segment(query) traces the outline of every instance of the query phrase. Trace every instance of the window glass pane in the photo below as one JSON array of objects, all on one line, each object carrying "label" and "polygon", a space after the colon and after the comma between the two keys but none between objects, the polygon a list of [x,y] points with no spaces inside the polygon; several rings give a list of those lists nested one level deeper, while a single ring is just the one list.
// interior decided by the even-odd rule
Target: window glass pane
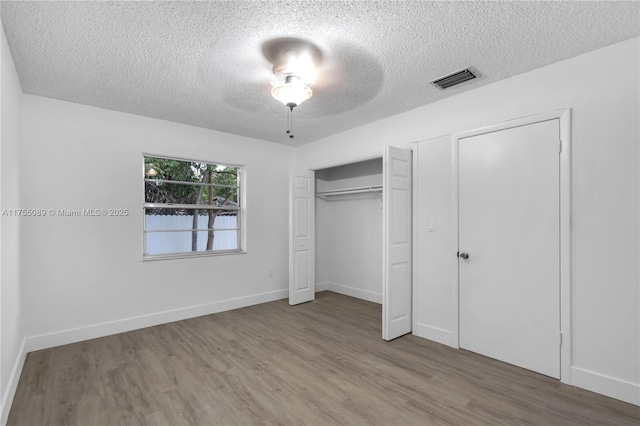
[{"label": "window glass pane", "polygon": [[237,194],[238,192],[236,187],[232,188],[228,187],[217,187],[214,186],[210,187],[205,187],[201,199],[201,203],[204,204],[227,205],[236,206],[239,204],[237,202],[238,198]]},{"label": "window glass pane", "polygon": [[194,185],[182,184],[177,184],[159,181],[157,182],[151,182],[145,181],[145,202],[150,203],[161,203],[184,204],[196,204],[198,191],[198,187]]},{"label": "window glass pane", "polygon": [[[194,230],[194,209],[181,209],[145,208],[145,230]],[[220,210],[205,210],[203,209],[198,211],[198,218],[195,229],[208,229],[212,228],[219,229],[238,229],[237,212],[232,212]]]},{"label": "window glass pane", "polygon": [[237,188],[223,187],[219,187],[212,185],[198,185],[177,183],[160,181],[145,181],[145,203],[152,203],[175,204],[200,204],[222,206],[222,205],[237,206]]},{"label": "window glass pane", "polygon": [[238,242],[238,230],[208,231],[153,232],[145,232],[145,255],[182,253],[195,252],[237,250],[239,249]]},{"label": "window glass pane", "polygon": [[[194,200],[188,203],[196,203],[199,193],[202,199],[197,203],[206,203],[214,197],[220,197],[224,199],[230,195],[233,202],[237,202],[237,192],[234,188],[238,186],[238,167],[199,162],[150,157],[145,157],[145,172],[146,190],[153,192],[145,197],[146,202],[162,202],[154,199],[173,200]],[[165,181],[178,182],[187,182],[198,185],[171,184]],[[179,201],[161,201],[177,203]],[[228,185],[233,188],[223,188]]]}]

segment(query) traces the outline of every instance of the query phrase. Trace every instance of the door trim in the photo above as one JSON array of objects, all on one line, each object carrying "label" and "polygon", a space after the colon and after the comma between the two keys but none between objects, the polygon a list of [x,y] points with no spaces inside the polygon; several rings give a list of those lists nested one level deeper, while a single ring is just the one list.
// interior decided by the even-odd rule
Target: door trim
[{"label": "door trim", "polygon": [[[560,353],[560,381],[567,384],[571,384],[572,342],[571,325],[571,109],[567,108],[516,119],[452,135],[452,203],[451,207],[452,217],[452,247],[457,249],[459,238],[458,174],[458,148],[460,139],[555,119],[559,120],[562,149],[559,156],[560,174],[560,330],[562,336],[562,343]],[[456,267],[452,268],[452,292],[451,296],[452,318],[452,346],[459,349],[459,289],[458,262],[455,262]],[[452,252],[452,257],[457,254]]]}]

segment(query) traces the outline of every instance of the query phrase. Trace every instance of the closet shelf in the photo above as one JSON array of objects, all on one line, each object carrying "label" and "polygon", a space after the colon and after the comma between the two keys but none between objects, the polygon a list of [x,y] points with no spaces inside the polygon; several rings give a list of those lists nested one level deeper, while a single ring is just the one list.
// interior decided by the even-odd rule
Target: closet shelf
[{"label": "closet shelf", "polygon": [[383,190],[381,185],[377,185],[373,186],[359,187],[349,188],[345,188],[337,190],[324,191],[315,193],[317,197],[325,200],[329,200],[334,199],[338,197],[346,197],[352,195],[370,195],[379,196]]}]

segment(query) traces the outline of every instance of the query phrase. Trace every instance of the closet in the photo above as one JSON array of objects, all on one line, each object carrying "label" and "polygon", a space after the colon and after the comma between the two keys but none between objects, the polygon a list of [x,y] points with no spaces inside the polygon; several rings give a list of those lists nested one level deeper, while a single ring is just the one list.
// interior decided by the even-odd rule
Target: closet
[{"label": "closet", "polygon": [[383,194],[382,189],[383,159],[378,158],[322,169],[315,171],[316,255],[316,290],[324,289],[378,303],[382,303],[382,276]]},{"label": "closet", "polygon": [[383,339],[390,340],[411,331],[411,208],[412,190],[411,151],[386,146],[384,156],[375,158],[311,170],[292,171],[290,183],[290,256],[289,301],[291,305],[313,300],[317,286],[319,290],[325,289],[375,302],[382,303],[383,319]]}]

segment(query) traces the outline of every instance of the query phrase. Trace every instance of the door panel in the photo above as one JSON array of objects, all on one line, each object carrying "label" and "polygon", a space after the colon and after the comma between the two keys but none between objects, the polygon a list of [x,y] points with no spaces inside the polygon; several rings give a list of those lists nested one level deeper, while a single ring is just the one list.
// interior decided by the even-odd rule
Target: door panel
[{"label": "door panel", "polygon": [[412,258],[411,217],[412,208],[411,193],[412,176],[411,169],[411,152],[393,147],[387,147],[385,152],[384,165],[384,188],[383,192],[384,202],[384,250],[383,267],[384,271],[383,282],[383,339],[390,340],[410,332],[412,323],[411,296],[412,292],[411,283],[411,262]]},{"label": "door panel", "polygon": [[315,296],[315,238],[314,231],[315,227],[314,208],[314,172],[306,170],[292,173],[290,181],[290,250],[289,261],[290,265],[289,276],[289,303],[293,305],[313,300]]},{"label": "door panel", "polygon": [[408,286],[410,279],[410,272],[408,263],[401,263],[392,265],[391,270],[391,282],[396,288],[391,289],[390,298],[390,318],[391,322],[403,321],[408,316],[410,300],[407,300],[406,294],[412,290]]},{"label": "door panel", "polygon": [[459,250],[470,255],[467,259],[459,258],[459,283],[460,347],[556,378],[560,377],[560,293],[559,120],[555,119],[490,133],[459,139]]},{"label": "door panel", "polygon": [[295,273],[294,280],[295,286],[294,291],[299,292],[304,290],[308,290],[310,286],[309,275],[309,267],[310,263],[309,254],[309,250],[305,251],[298,251],[294,254],[295,258]]},{"label": "door panel", "polygon": [[310,238],[309,232],[310,222],[309,224],[310,200],[306,198],[294,198],[295,210],[298,219],[294,223],[295,226],[294,231],[294,238]]}]

